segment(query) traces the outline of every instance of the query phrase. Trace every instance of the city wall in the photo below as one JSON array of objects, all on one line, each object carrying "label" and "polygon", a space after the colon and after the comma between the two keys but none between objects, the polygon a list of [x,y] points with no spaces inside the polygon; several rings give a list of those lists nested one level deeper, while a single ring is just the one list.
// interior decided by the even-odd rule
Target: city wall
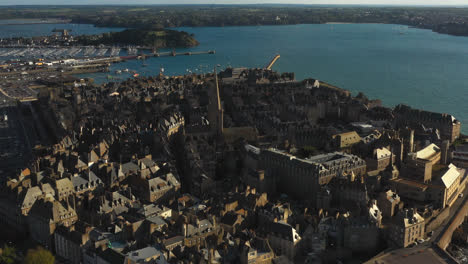
[{"label": "city wall", "polygon": [[446,250],[447,246],[450,244],[452,237],[453,233],[463,222],[465,218],[468,214],[468,197],[465,197],[462,205],[456,215],[451,220],[451,222],[444,231],[444,232],[440,237],[437,242],[437,247],[438,245],[441,249]]},{"label": "city wall", "polygon": [[425,230],[426,233],[430,232],[436,229],[449,217],[450,213],[450,207],[447,207],[444,209],[434,218],[426,225]]}]

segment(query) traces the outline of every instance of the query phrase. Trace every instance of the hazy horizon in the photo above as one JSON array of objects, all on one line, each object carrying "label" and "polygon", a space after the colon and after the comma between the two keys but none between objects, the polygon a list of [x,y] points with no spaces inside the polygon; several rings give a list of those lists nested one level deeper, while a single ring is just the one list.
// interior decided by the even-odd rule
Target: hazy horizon
[{"label": "hazy horizon", "polygon": [[198,0],[178,0],[174,1],[160,0],[153,1],[149,0],[120,1],[112,0],[72,0],[68,1],[54,0],[0,0],[0,6],[31,5],[195,5],[212,4],[226,5],[249,4],[262,4],[305,5],[377,5],[400,6],[468,6],[467,0],[448,0],[444,1],[436,0],[395,0],[391,1],[385,0],[334,0],[330,1],[318,0],[298,0],[294,1],[274,0],[257,0],[253,2],[246,0],[235,1],[229,0],[206,0],[202,1]]}]

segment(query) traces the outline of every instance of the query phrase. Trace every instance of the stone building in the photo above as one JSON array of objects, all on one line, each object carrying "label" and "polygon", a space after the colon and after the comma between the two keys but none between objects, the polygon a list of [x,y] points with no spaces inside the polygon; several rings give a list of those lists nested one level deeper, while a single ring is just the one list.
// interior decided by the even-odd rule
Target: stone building
[{"label": "stone building", "polygon": [[365,161],[358,157],[353,155],[336,152],[314,156],[307,159],[301,159],[276,149],[272,149],[261,150],[260,157],[260,168],[265,170],[265,177],[269,183],[276,186],[277,191],[290,195],[297,198],[316,200],[315,194],[319,191],[319,186],[327,184],[336,176],[354,173],[355,177],[362,176],[366,173],[366,166]]},{"label": "stone building", "polygon": [[149,202],[156,202],[166,200],[172,197],[179,191],[180,187],[180,183],[175,176],[171,172],[161,176],[147,179],[136,176],[133,178],[132,185],[136,195],[142,199]]},{"label": "stone building", "polygon": [[454,142],[460,136],[461,128],[461,122],[451,115],[447,114],[435,113],[427,111],[415,109],[405,105],[397,105],[394,110],[395,119],[395,123],[397,127],[411,127],[415,128],[420,127],[421,123],[424,127],[438,129],[442,138],[442,139],[446,139],[451,141],[449,142]]},{"label": "stone building", "polygon": [[468,168],[468,144],[465,143],[465,144],[458,146],[456,146],[451,155],[453,157],[451,157],[453,164],[459,167],[464,168]]},{"label": "stone building", "polygon": [[398,206],[401,200],[397,193],[391,190],[387,190],[389,191],[381,192],[377,198],[377,202],[384,218],[392,218],[396,213],[398,209]]},{"label": "stone building", "polygon": [[458,197],[461,190],[465,188],[465,186],[461,186],[461,182],[462,178],[464,179],[465,170],[457,168],[455,165],[451,164],[447,167],[449,168],[443,172],[440,177],[436,184],[433,185],[431,189],[433,196],[438,198],[437,201],[442,208],[452,205]]},{"label": "stone building", "polygon": [[416,209],[405,209],[397,214],[395,221],[392,224],[389,230],[389,238],[392,242],[401,247],[406,247],[410,245],[419,239],[424,238],[425,223],[424,218],[417,213]]},{"label": "stone building", "polygon": [[169,117],[162,117],[158,124],[158,128],[165,138],[170,138],[175,134],[176,134],[184,128],[185,122],[184,117],[180,114],[182,113],[175,112],[168,116]]},{"label": "stone building", "polygon": [[88,242],[89,238],[89,233],[94,228],[82,222],[78,222],[73,225],[68,227],[64,226],[59,226],[54,233],[55,253],[58,257],[63,258],[69,261],[69,263],[75,264],[79,264],[83,262],[83,250],[84,245]]},{"label": "stone building", "polygon": [[341,150],[345,150],[350,148],[351,147],[355,144],[359,143],[361,141],[361,137],[358,135],[356,131],[353,131],[344,133],[337,134],[332,136],[332,139],[334,147]]},{"label": "stone building", "polygon": [[244,180],[246,184],[254,188],[261,193],[266,192],[270,192],[274,191],[275,187],[270,184],[265,178],[265,171],[260,169],[260,165],[259,161],[261,152],[260,148],[247,144],[244,146],[243,159],[243,170],[242,175]]},{"label": "stone building", "polygon": [[391,151],[384,147],[380,148],[378,148],[374,149],[372,157],[366,159],[367,169],[369,171],[382,171],[386,169],[391,163],[395,161],[395,157],[392,153]]},{"label": "stone building", "polygon": [[359,219],[351,219],[348,224],[344,227],[343,234],[343,246],[350,249],[354,252],[371,252],[375,251],[378,246],[379,240],[379,227],[373,224],[363,220]]},{"label": "stone building", "polygon": [[451,205],[455,200],[460,191],[466,187],[460,183],[464,180],[465,170],[458,168],[454,164],[447,165],[439,164],[441,157],[441,151],[439,147],[434,144],[429,145],[416,153],[410,153],[408,158],[405,164],[402,177],[397,179],[392,179],[391,182],[401,197],[403,197],[419,203],[430,203],[439,208],[444,208]]},{"label": "stone building", "polygon": [[430,144],[423,149],[415,153],[410,153],[406,163],[406,171],[407,177],[426,183],[430,182],[432,179],[432,169],[435,164],[439,163],[441,156],[440,148],[434,144]]},{"label": "stone building", "polygon": [[204,244],[207,237],[212,236],[210,235],[216,234],[217,229],[218,229],[217,225],[215,221],[210,222],[207,218],[202,220],[196,219],[194,223],[186,223],[182,224],[182,233],[184,237],[184,246],[191,247],[198,247]]},{"label": "stone building", "polygon": [[75,189],[73,184],[71,180],[68,178],[63,178],[55,181],[56,197],[59,201],[63,200],[67,198],[75,193]]},{"label": "stone building", "polygon": [[367,187],[364,181],[364,177],[355,178],[353,173],[348,175],[338,176],[332,179],[328,185],[332,192],[332,200],[333,204],[342,208],[353,208],[356,206],[363,208],[367,206],[369,199]]},{"label": "stone building", "polygon": [[286,223],[282,222],[269,222],[259,227],[259,231],[266,237],[269,243],[277,255],[284,255],[288,257],[288,259],[293,260],[299,250],[299,243],[301,240],[301,238],[295,229],[290,225]]},{"label": "stone building", "polygon": [[62,225],[66,227],[73,225],[77,221],[78,217],[76,212],[70,205],[65,205],[61,202],[53,199],[50,197],[48,198],[39,199],[34,205],[28,215],[28,225],[31,236],[32,239],[37,242],[50,249],[54,247],[53,239],[53,235],[58,225]]},{"label": "stone building", "polygon": [[253,263],[258,264],[268,264],[272,263],[272,262],[275,257],[275,255],[267,239],[255,238],[253,240],[247,241],[243,247],[240,252],[240,264],[249,264]]}]

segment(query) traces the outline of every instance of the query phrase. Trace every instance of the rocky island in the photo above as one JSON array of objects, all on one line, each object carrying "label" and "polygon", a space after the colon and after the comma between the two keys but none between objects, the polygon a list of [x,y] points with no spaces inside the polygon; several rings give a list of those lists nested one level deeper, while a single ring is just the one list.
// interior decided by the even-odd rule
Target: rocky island
[{"label": "rocky island", "polygon": [[84,35],[77,37],[77,43],[84,45],[101,45],[99,44],[108,45],[133,45],[157,48],[170,48],[191,47],[196,46],[200,43],[194,38],[194,35],[186,32],[166,29],[127,29],[120,32],[111,32],[98,35]]}]

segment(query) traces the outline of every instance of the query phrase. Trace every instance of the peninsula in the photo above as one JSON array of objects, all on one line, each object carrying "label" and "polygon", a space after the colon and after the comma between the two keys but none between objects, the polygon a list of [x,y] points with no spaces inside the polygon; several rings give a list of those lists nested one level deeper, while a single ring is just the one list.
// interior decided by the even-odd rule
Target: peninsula
[{"label": "peninsula", "polygon": [[461,36],[468,36],[468,8],[464,7],[400,7],[396,6],[386,7],[373,6],[321,5],[282,5],[174,5],[102,6],[91,8],[87,6],[71,6],[66,8],[58,6],[13,6],[0,7],[0,14],[3,19],[36,18],[61,19],[65,17],[75,23],[87,23],[103,27],[148,28],[155,26],[162,28],[180,27],[219,26],[270,25],[305,24],[321,24],[329,22],[362,23],[374,23],[397,24],[432,30],[439,33]]}]

